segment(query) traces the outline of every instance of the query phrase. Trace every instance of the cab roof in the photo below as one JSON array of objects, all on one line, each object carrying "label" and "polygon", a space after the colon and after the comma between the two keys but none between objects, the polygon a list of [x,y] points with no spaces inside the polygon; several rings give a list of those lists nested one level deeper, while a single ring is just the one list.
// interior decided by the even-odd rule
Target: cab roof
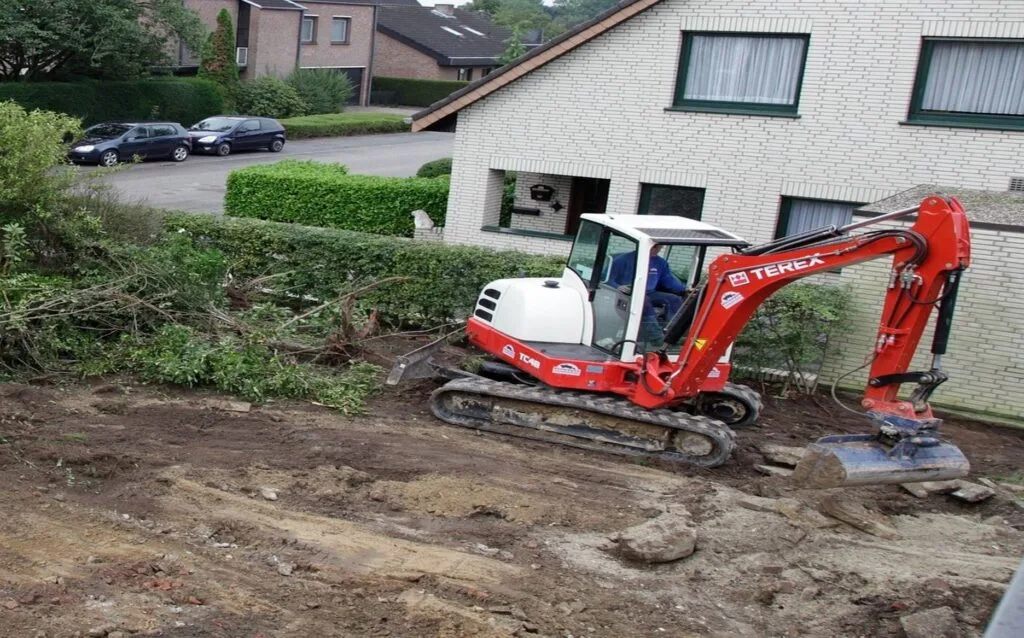
[{"label": "cab roof", "polygon": [[737,235],[701,221],[679,216],[600,214],[583,214],[580,219],[594,222],[633,237],[646,236],[656,243],[671,244],[699,244],[729,246],[746,246],[750,244]]}]

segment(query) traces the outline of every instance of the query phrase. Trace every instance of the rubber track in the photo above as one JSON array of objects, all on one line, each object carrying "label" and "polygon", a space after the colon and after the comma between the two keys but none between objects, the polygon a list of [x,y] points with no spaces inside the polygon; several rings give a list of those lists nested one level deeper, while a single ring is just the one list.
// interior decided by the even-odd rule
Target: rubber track
[{"label": "rubber track", "polygon": [[713,394],[727,395],[731,395],[750,406],[751,406],[753,414],[739,424],[734,425],[731,427],[746,427],[752,425],[757,419],[763,410],[763,402],[759,393],[748,386],[744,385],[727,382],[722,390]]},{"label": "rubber track", "polygon": [[[716,467],[727,461],[734,447],[735,433],[724,424],[708,417],[667,409],[647,410],[617,396],[552,389],[545,386],[534,386],[506,383],[478,377],[452,380],[431,394],[431,406],[434,414],[441,420],[464,427],[622,455],[639,456],[706,467]],[[568,408],[572,411],[592,412],[617,418],[702,435],[713,445],[709,454],[696,456],[677,450],[644,450],[628,443],[631,438],[628,434],[620,434],[618,443],[614,433],[606,429],[545,424],[545,430],[534,426],[498,422],[470,414],[458,414],[450,412],[444,402],[445,395],[460,394],[499,399],[503,398],[530,403]]]}]

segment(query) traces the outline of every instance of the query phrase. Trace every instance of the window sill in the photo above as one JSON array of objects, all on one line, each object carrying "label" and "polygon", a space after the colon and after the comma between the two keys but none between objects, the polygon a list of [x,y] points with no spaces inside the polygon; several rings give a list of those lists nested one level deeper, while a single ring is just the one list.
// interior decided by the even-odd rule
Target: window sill
[{"label": "window sill", "polygon": [[1024,118],[1020,123],[1006,122],[995,122],[973,121],[960,120],[955,118],[946,118],[936,117],[932,118],[924,117],[913,117],[898,123],[902,126],[911,126],[957,128],[1014,131],[1024,131]]},{"label": "window sill", "polygon": [[330,43],[332,46],[337,45],[348,45],[351,43],[348,41],[333,41]]},{"label": "window sill", "polygon": [[530,237],[570,242],[574,240],[575,236],[539,231],[514,229],[497,226],[482,226],[481,231],[509,235]]},{"label": "window sill", "polygon": [[672,112],[710,113],[739,115],[798,119],[802,117],[797,113],[791,113],[751,108],[724,106],[719,107],[713,106],[671,106],[664,109],[666,112]]}]

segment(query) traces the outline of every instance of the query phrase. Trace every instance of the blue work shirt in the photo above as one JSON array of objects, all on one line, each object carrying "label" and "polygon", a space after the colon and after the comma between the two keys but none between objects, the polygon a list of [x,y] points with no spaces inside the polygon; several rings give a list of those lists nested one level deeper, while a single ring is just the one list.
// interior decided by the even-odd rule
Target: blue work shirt
[{"label": "blue work shirt", "polygon": [[[650,293],[659,289],[681,295],[686,291],[685,285],[672,273],[669,263],[658,254],[649,259],[649,268],[646,283],[646,292]],[[608,280],[609,284],[617,287],[626,285],[633,286],[637,257],[636,251],[617,256],[613,259]]]}]

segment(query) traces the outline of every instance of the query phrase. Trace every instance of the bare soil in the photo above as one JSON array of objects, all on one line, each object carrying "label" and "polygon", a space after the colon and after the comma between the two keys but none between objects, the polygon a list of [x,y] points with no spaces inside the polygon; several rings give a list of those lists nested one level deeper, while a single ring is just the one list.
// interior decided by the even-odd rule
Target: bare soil
[{"label": "bare soil", "polygon": [[[702,636],[902,636],[900,616],[940,606],[951,606],[964,635],[978,637],[1024,552],[1024,510],[1008,491],[974,506],[941,495],[919,500],[895,486],[831,491],[888,516],[901,538],[880,539],[815,513],[824,493],[792,491],[783,480],[754,472],[764,441],[799,446],[826,433],[866,431],[866,423],[819,399],[769,400],[761,426],[739,433],[739,451],[728,465],[709,471],[669,471],[607,456],[477,433],[441,424],[428,413],[426,383],[380,394],[363,417],[345,417],[324,408],[296,403],[270,403],[245,412],[225,411],[224,397],[112,382],[67,388],[0,385],[0,507],[0,636],[158,635],[176,637],[384,636],[418,638],[533,636],[565,637]],[[652,567],[626,563],[607,551],[608,536],[676,506],[689,510],[698,529],[697,553],[676,563]],[[951,418],[944,432],[966,451],[978,475],[998,477],[1018,472],[1024,460],[1024,432]]]}]

